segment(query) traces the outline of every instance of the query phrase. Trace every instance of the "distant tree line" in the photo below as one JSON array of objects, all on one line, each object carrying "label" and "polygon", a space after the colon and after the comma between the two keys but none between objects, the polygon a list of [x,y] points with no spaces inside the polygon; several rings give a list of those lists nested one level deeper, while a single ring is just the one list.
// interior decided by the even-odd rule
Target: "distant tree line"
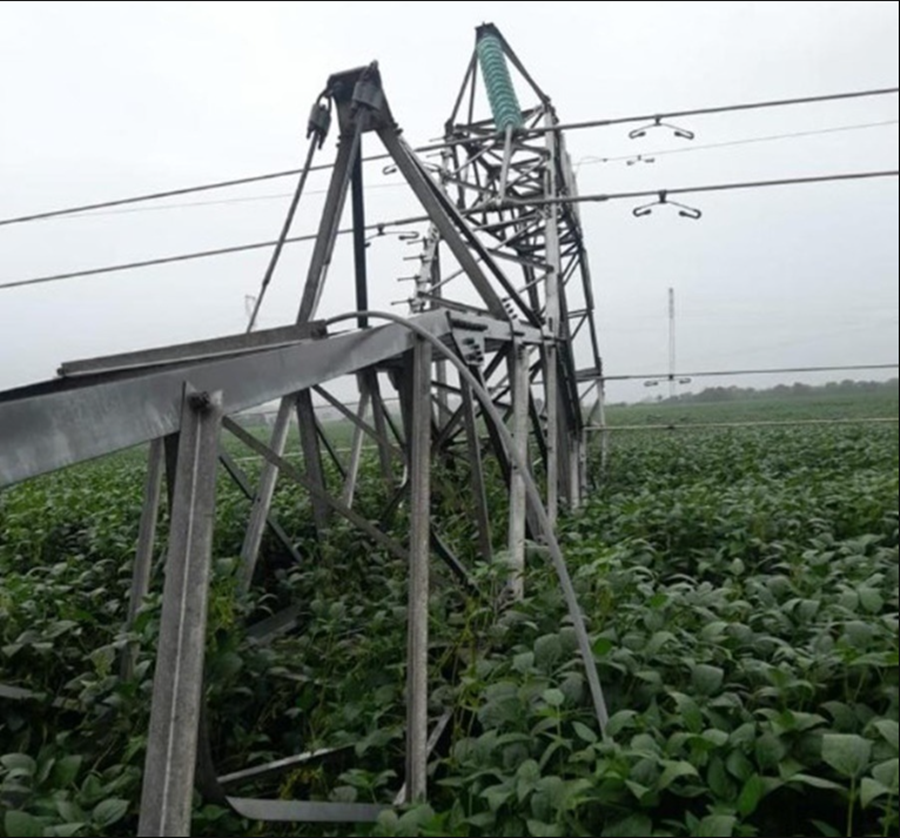
[{"label": "distant tree line", "polygon": [[798,382],[789,385],[781,384],[765,389],[715,386],[707,388],[698,393],[686,393],[658,400],[661,404],[672,403],[701,403],[789,397],[804,398],[826,395],[854,395],[875,393],[889,395],[898,393],[899,378],[892,378],[886,381],[857,381],[846,379],[840,382],[834,381],[821,385],[810,385]]}]

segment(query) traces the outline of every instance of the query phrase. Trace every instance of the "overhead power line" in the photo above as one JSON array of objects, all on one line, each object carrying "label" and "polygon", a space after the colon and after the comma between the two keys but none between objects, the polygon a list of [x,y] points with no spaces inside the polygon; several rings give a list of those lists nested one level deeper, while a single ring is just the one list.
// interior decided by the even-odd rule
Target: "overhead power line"
[{"label": "overhead power line", "polygon": [[[140,206],[102,211],[94,211],[87,213],[62,216],[64,218],[88,218],[103,217],[112,215],[151,212],[160,212],[185,208],[211,206],[233,204],[292,198],[294,193],[290,192],[275,193],[208,200],[190,201],[154,206]],[[366,189],[393,189],[405,187],[406,183],[367,184]],[[328,189],[316,189],[314,190],[304,190],[304,195],[327,194]]]},{"label": "overhead power line", "polygon": [[900,91],[899,87],[892,87],[806,97],[769,100],[710,107],[641,115],[637,116],[592,120],[559,124],[550,128],[539,128],[529,129],[529,134],[538,134],[553,130],[567,131],[621,124],[636,121],[653,121],[659,119],[671,119],[692,116],[710,115],[729,112],[799,105],[896,94]]},{"label": "overhead power line", "polygon": [[[898,369],[898,363],[887,363],[802,367],[755,369],[721,370],[677,373],[672,374],[675,378],[684,377],[698,377],[795,373],[888,369]],[[652,374],[627,374],[602,376],[603,381],[634,380],[667,380],[671,377],[669,373],[656,373]]]},{"label": "overhead power line", "polygon": [[763,427],[778,427],[822,425],[865,424],[897,424],[900,419],[896,417],[848,417],[850,418],[815,419],[761,420],[714,422],[647,423],[627,425],[603,425],[587,426],[585,430],[602,432],[617,431],[664,430],[698,430],[714,428]]},{"label": "overhead power line", "polygon": [[642,190],[638,191],[565,197],[548,199],[536,199],[525,202],[510,201],[511,204],[524,203],[531,205],[586,203],[591,202],[603,202],[613,200],[668,195],[673,195],[758,188],[837,181],[843,181],[889,177],[898,177],[900,170],[879,170],[874,171],[824,175],[743,182],[736,182],[690,187],[679,187],[661,190]]},{"label": "overhead power line", "polygon": [[650,163],[655,157],[751,144],[821,135],[893,125],[897,125],[900,120],[893,119],[875,122],[848,125],[746,138],[699,145],[692,145],[676,148],[605,157],[595,156],[587,156],[582,158],[577,162],[576,167],[600,163],[643,160]]},{"label": "overhead power line", "polygon": [[[744,138],[736,140],[702,145],[692,145],[679,148],[608,157],[590,156],[583,157],[575,166],[576,170],[582,166],[600,163],[624,161],[636,161],[640,159],[651,163],[653,158],[671,154],[676,154],[785,139],[802,138],[811,136],[894,125],[898,124],[898,119],[877,122],[840,126],[774,135]],[[268,194],[163,204],[159,206],[135,206],[72,214],[60,217],[69,218],[92,218],[112,215],[168,211],[186,208],[227,205],[289,198],[293,195],[288,191]],[[392,189],[403,188],[407,185],[403,182],[394,183],[368,184],[367,189]],[[327,194],[327,189],[306,190],[305,194]],[[323,167],[311,167],[311,171]]]},{"label": "overhead power line", "polygon": [[[876,171],[834,174],[804,177],[671,188],[666,190],[648,190],[578,196],[550,199],[535,199],[524,203],[531,206],[558,203],[606,202],[614,200],[670,195],[756,188],[888,177],[896,177],[900,174],[898,170]],[[275,246],[277,241],[266,241],[176,255],[21,280],[0,283],[0,290],[147,267],[164,264],[236,253]],[[429,221],[427,214],[366,225],[365,229],[381,231],[385,228],[402,226]],[[308,234],[284,239],[285,244],[315,240],[317,234]],[[483,212],[485,208],[474,208],[463,214],[474,214]],[[345,228],[338,231],[337,235],[344,235],[352,232],[352,228]],[[506,202],[508,206],[518,202]]]},{"label": "overhead power line", "polygon": [[[896,94],[900,88],[894,87],[789,99],[773,100],[696,109],[560,124],[547,128],[528,129],[525,134],[536,135],[551,131],[576,130],[642,121],[722,113],[734,111],[794,105]],[[0,227],[153,200],[163,199],[196,192],[215,190],[299,175],[300,167],[286,170],[225,180],[122,198],[0,219]],[[417,147],[414,151],[421,152],[435,151],[468,141],[460,139],[447,142],[439,142]],[[390,155],[385,153],[362,158],[367,162],[389,159]],[[322,164],[311,167],[310,172],[331,169],[334,164]],[[493,134],[485,134],[479,139],[490,138]]]}]

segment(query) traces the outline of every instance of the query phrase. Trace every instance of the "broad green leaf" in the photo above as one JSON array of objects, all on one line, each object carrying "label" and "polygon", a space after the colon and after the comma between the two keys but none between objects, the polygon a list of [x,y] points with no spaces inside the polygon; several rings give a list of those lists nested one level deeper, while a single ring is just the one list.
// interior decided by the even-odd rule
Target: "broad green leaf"
[{"label": "broad green leaf", "polygon": [[377,822],[380,828],[388,835],[396,835],[397,831],[399,818],[396,812],[392,809],[385,809],[378,815]]},{"label": "broad green leaf", "polygon": [[531,650],[514,655],[513,660],[513,664],[512,665],[514,670],[523,674],[531,670],[534,664],[534,654]]},{"label": "broad green leaf", "polygon": [[786,710],[773,715],[770,720],[776,732],[790,732],[794,731],[801,732],[818,726],[827,722],[823,717],[816,714]]},{"label": "broad green leaf", "polygon": [[[487,827],[493,825],[496,819],[494,812],[481,812],[466,818],[466,822],[477,827]],[[393,836],[397,832],[390,832]]]},{"label": "broad green leaf", "polygon": [[535,665],[547,671],[559,660],[563,653],[563,649],[560,637],[556,634],[548,634],[540,637],[535,641],[534,648],[534,657]]},{"label": "broad green leaf", "polygon": [[746,722],[733,730],[729,737],[729,742],[733,745],[750,745],[754,743],[757,731],[757,725],[753,722]]},{"label": "broad green leaf", "polygon": [[53,767],[52,774],[52,782],[56,788],[66,788],[72,784],[77,776],[82,760],[82,755],[72,754],[58,759]]},{"label": "broad green leaf", "polygon": [[584,778],[565,780],[564,791],[564,802],[566,810],[572,809],[583,802],[585,793],[593,790],[594,786],[593,782]]},{"label": "broad green leaf", "polygon": [[726,766],[730,774],[743,782],[747,780],[754,772],[754,768],[750,760],[741,751],[735,750],[730,753],[726,759]]},{"label": "broad green leaf", "polygon": [[577,736],[584,741],[590,744],[594,743],[598,740],[598,736],[593,730],[583,723],[578,721],[573,721],[573,727],[574,731]]},{"label": "broad green leaf", "polygon": [[895,758],[881,763],[875,766],[872,771],[874,778],[894,793],[898,793],[898,773],[900,773],[900,759]]},{"label": "broad green leaf", "polygon": [[520,803],[534,790],[541,775],[540,768],[535,760],[531,759],[526,759],[519,767],[516,773],[516,790],[517,798]]},{"label": "broad green leaf", "polygon": [[81,807],[71,800],[64,799],[56,801],[56,807],[59,814],[65,821],[72,823],[85,821],[86,817]]},{"label": "broad green leaf", "polygon": [[831,701],[822,705],[824,709],[830,713],[834,720],[834,728],[839,732],[848,732],[853,730],[857,723],[856,717],[851,707],[843,702]]},{"label": "broad green leaf", "polygon": [[92,813],[92,818],[93,822],[102,828],[109,826],[117,822],[123,818],[127,812],[129,804],[127,800],[116,798],[109,798],[97,804]]},{"label": "broad green leaf", "polygon": [[434,810],[427,804],[420,804],[403,814],[399,819],[397,823],[397,834],[402,835],[412,835],[419,834],[420,828],[434,817]]},{"label": "broad green leaf", "polygon": [[553,810],[560,810],[564,807],[566,794],[566,785],[561,777],[554,775],[550,775],[541,778],[538,783],[539,790],[545,794]]},{"label": "broad green leaf", "polygon": [[881,719],[873,724],[887,742],[891,744],[895,750],[900,750],[900,725],[897,721],[890,719]]},{"label": "broad green leaf", "polygon": [[244,663],[241,657],[234,652],[228,651],[215,656],[209,663],[210,669],[210,677],[215,677],[215,679],[227,680],[232,678],[240,672],[243,667]]},{"label": "broad green leaf", "polygon": [[817,600],[804,599],[799,602],[795,611],[795,615],[800,623],[809,623],[815,616],[821,606],[821,602]]},{"label": "broad green leaf", "polygon": [[808,730],[826,723],[826,719],[817,714],[794,711],[791,714],[795,724],[795,730],[802,731]]},{"label": "broad green leaf", "polygon": [[596,657],[601,658],[608,654],[613,649],[613,642],[607,638],[603,637],[598,637],[592,645],[593,652]]},{"label": "broad green leaf", "polygon": [[700,838],[730,838],[733,834],[737,819],[733,816],[727,815],[713,814],[705,817],[701,820],[697,830],[694,834]]},{"label": "broad green leaf", "polygon": [[555,824],[547,823],[536,820],[528,819],[526,823],[530,835],[536,838],[553,838],[564,835],[561,825]]},{"label": "broad green leaf", "polygon": [[486,799],[492,812],[497,812],[501,806],[509,800],[512,796],[512,791],[508,784],[504,783],[488,787],[481,792],[480,796]]},{"label": "broad green leaf", "polygon": [[33,776],[36,769],[36,764],[34,759],[27,754],[19,753],[8,753],[0,757],[0,763],[10,771],[16,770],[27,776]]},{"label": "broad green leaf", "polygon": [[747,817],[753,814],[762,798],[766,792],[766,786],[762,778],[758,775],[754,774],[745,783],[739,795],[737,802],[737,811],[743,817]]},{"label": "broad green leaf", "polygon": [[876,614],[883,609],[884,601],[880,593],[875,589],[866,587],[858,588],[859,602],[863,609],[869,613]]},{"label": "broad green leaf", "polygon": [[5,813],[4,820],[4,828],[6,835],[12,838],[36,838],[43,835],[43,824],[35,817],[25,812],[16,810],[9,810]]},{"label": "broad green leaf", "polygon": [[59,620],[48,626],[45,632],[45,637],[49,639],[54,639],[73,628],[77,627],[78,623],[72,620]]},{"label": "broad green leaf", "polygon": [[357,802],[359,791],[356,787],[347,785],[338,785],[333,788],[331,792],[330,799],[335,802],[350,803]]},{"label": "broad green leaf", "polygon": [[811,819],[811,823],[819,830],[821,834],[827,838],[841,838],[845,834],[826,822],[816,819]]},{"label": "broad green leaf", "polygon": [[669,602],[669,597],[664,593],[660,592],[653,595],[647,603],[650,608],[655,610],[663,608]]},{"label": "broad green leaf", "polygon": [[718,799],[725,800],[731,800],[736,792],[735,785],[727,773],[725,768],[725,764],[722,758],[718,756],[713,756],[710,761],[709,767],[707,771],[707,782],[711,791]]},{"label": "broad green leaf", "polygon": [[654,758],[659,752],[659,747],[654,737],[646,733],[641,733],[634,736],[629,743],[630,749],[638,753]]},{"label": "broad green leaf", "polygon": [[813,788],[828,790],[840,790],[845,788],[839,784],[825,778],[807,774],[800,772],[796,772],[785,778],[785,782],[793,783],[798,782]]},{"label": "broad green leaf", "polygon": [[714,728],[710,728],[703,732],[702,739],[719,748],[728,742],[729,736],[725,731],[719,730]]},{"label": "broad green leaf", "polygon": [[720,689],[724,679],[724,671],[719,667],[703,664],[693,667],[691,675],[693,688],[696,693],[706,696],[710,696],[716,693]]},{"label": "broad green leaf", "polygon": [[661,649],[668,643],[676,641],[676,637],[671,631],[656,631],[647,643],[645,649],[645,653],[646,657],[651,658],[658,654]]},{"label": "broad green leaf", "polygon": [[540,769],[537,763],[534,759],[527,759],[520,764],[516,772],[517,777],[526,781],[535,783],[541,778]]},{"label": "broad green leaf", "polygon": [[760,769],[766,770],[775,769],[786,754],[787,750],[786,746],[777,736],[770,732],[765,732],[757,740],[755,744],[755,752],[757,763]]},{"label": "broad green leaf", "polygon": [[549,706],[558,707],[562,706],[565,701],[565,695],[559,688],[550,688],[542,692],[541,697]]},{"label": "broad green leaf", "polygon": [[870,647],[875,631],[873,627],[867,623],[859,621],[849,621],[845,626],[845,630],[843,638],[849,645],[857,649],[864,650]]},{"label": "broad green leaf", "polygon": [[54,757],[43,757],[39,759],[35,779],[37,784],[42,785],[47,779],[55,764],[56,760]]},{"label": "broad green leaf", "polygon": [[556,738],[543,752],[539,761],[539,765],[542,770],[550,761],[556,751],[563,748],[570,749],[572,744],[569,740]]},{"label": "broad green leaf", "polygon": [[724,633],[729,624],[724,621],[713,621],[703,627],[700,633],[700,638],[707,642],[718,641]]},{"label": "broad green leaf", "polygon": [[633,721],[637,715],[636,711],[628,710],[621,710],[612,715],[609,719],[607,725],[607,733],[610,737],[614,737],[623,730],[627,729],[633,726]]},{"label": "broad green leaf", "polygon": [[683,719],[685,727],[692,733],[699,733],[703,726],[703,716],[696,702],[690,697],[682,693],[674,692],[672,696],[676,703],[677,708]]},{"label": "broad green leaf", "polygon": [[603,838],[644,838],[652,834],[653,824],[651,819],[647,816],[643,814],[633,814],[623,819],[615,822],[604,829],[601,834]]},{"label": "broad green leaf", "polygon": [[673,782],[680,777],[689,776],[698,776],[697,770],[691,763],[684,761],[663,761],[664,768],[658,782],[658,786],[659,790],[664,790]]},{"label": "broad green leaf", "polygon": [[872,742],[856,734],[824,734],[822,741],[822,759],[843,776],[850,778],[858,777],[867,769],[870,758],[872,747]]},{"label": "broad green leaf", "polygon": [[879,797],[890,793],[890,789],[876,780],[870,777],[865,777],[861,780],[860,787],[860,801],[863,808],[868,807],[872,801]]},{"label": "broad green leaf", "polygon": [[643,799],[646,794],[651,790],[647,787],[631,780],[625,780],[625,785],[638,801]]},{"label": "broad green leaf", "polygon": [[88,826],[83,822],[69,822],[71,823],[60,824],[53,827],[49,830],[45,830],[45,835],[55,836],[55,838],[72,838]]}]

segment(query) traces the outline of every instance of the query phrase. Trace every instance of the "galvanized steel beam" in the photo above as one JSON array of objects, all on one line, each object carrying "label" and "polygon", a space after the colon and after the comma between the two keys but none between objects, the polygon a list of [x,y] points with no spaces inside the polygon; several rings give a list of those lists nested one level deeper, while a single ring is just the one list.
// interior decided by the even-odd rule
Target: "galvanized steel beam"
[{"label": "galvanized steel beam", "polygon": [[[189,379],[199,390],[223,390],[223,412],[229,415],[399,355],[412,346],[410,332],[393,324],[386,326],[219,360],[208,361],[121,377],[114,373],[89,383],[62,380],[0,393],[0,487],[72,464],[126,448],[177,431],[180,423],[182,382]],[[447,335],[451,331],[445,312],[427,312],[417,319],[434,335]]]},{"label": "galvanized steel beam", "polygon": [[218,440],[222,411],[222,394],[199,392],[185,386],[183,402],[173,514],[171,520],[157,659],[155,670],[138,831],[140,836],[181,836],[189,834],[202,695],[203,668],[211,560]]},{"label": "galvanized steel beam", "polygon": [[[164,465],[164,443],[160,437],[151,441],[148,452],[148,463],[144,491],[144,498],[138,532],[138,540],[133,567],[128,609],[125,629],[129,630],[133,627],[138,611],[149,590],[149,586],[158,516]],[[126,681],[133,675],[134,660],[137,650],[135,644],[129,644],[123,651],[121,662],[121,677]]]},{"label": "galvanized steel beam", "polygon": [[432,347],[418,337],[413,352],[413,368],[411,385],[410,464],[410,529],[408,626],[406,782],[407,802],[411,803],[423,800],[427,792],[427,759],[428,657],[428,626],[430,531],[431,402],[430,396]]}]

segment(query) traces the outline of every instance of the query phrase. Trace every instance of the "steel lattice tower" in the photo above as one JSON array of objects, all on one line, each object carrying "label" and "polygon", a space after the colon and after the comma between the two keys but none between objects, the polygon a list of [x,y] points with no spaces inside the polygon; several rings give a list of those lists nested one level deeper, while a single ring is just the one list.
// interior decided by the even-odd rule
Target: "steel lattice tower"
[{"label": "steel lattice tower", "polygon": [[[405,142],[390,109],[377,64],[331,75],[310,119],[310,147],[291,213],[297,204],[315,153],[336,114],[337,154],[294,325],[203,341],[62,364],[58,379],[0,393],[0,487],[142,443],[150,443],[144,503],[131,588],[131,619],[148,590],[164,476],[170,511],[164,591],[140,821],[142,835],[186,835],[195,783],[205,795],[252,819],[294,821],[366,821],[383,808],[374,804],[250,799],[229,793],[245,781],[298,764],[299,756],[220,778],[212,765],[204,710],[203,671],[217,475],[220,466],[253,501],[243,545],[240,584],[245,592],[253,583],[265,532],[297,563],[306,561],[270,512],[278,477],[299,483],[308,492],[315,527],[323,539],[336,517],[348,522],[377,548],[407,562],[409,582],[406,778],[397,800],[425,797],[427,759],[449,715],[428,718],[428,599],[432,557],[467,583],[467,561],[488,561],[504,545],[511,561],[507,595],[520,596],[524,582],[526,540],[542,542],[557,574],[584,660],[595,711],[602,728],[607,715],[585,626],[553,529],[558,503],[576,508],[586,487],[582,381],[602,395],[590,273],[576,205],[557,202],[576,190],[555,111],[495,26],[478,28],[475,49],[446,127],[439,167],[422,161]],[[369,136],[379,139],[428,218],[408,317],[369,311],[362,143]],[[449,541],[432,509],[432,485],[443,478],[431,465],[448,462],[471,490],[475,557]],[[316,319],[348,194],[352,203],[354,279],[334,279],[355,294],[355,310],[339,317]],[[354,502],[365,440],[369,440],[380,468],[386,509],[377,521],[359,514]],[[508,489],[508,520],[501,534],[487,504],[485,459],[494,457]],[[354,425],[349,457],[342,458],[315,413],[323,400]],[[279,413],[267,444],[244,429],[233,415],[279,398]],[[220,441],[222,428],[264,459],[265,467],[255,486]],[[247,629],[260,643],[296,625],[299,605]],[[352,380],[360,393],[354,410],[328,389],[338,379]],[[284,457],[293,421],[299,429],[302,466]],[[399,503],[408,506],[409,533],[396,533],[389,524]],[[479,77],[486,91],[490,116],[476,120]],[[537,103],[521,108],[514,84],[518,79]],[[269,281],[290,223],[290,215],[264,283]],[[585,345],[588,357],[579,375],[575,346]],[[399,414],[388,409],[386,391],[397,393]],[[326,455],[334,461],[339,484],[322,464]],[[121,672],[130,673],[130,653],[126,653]]]}]

